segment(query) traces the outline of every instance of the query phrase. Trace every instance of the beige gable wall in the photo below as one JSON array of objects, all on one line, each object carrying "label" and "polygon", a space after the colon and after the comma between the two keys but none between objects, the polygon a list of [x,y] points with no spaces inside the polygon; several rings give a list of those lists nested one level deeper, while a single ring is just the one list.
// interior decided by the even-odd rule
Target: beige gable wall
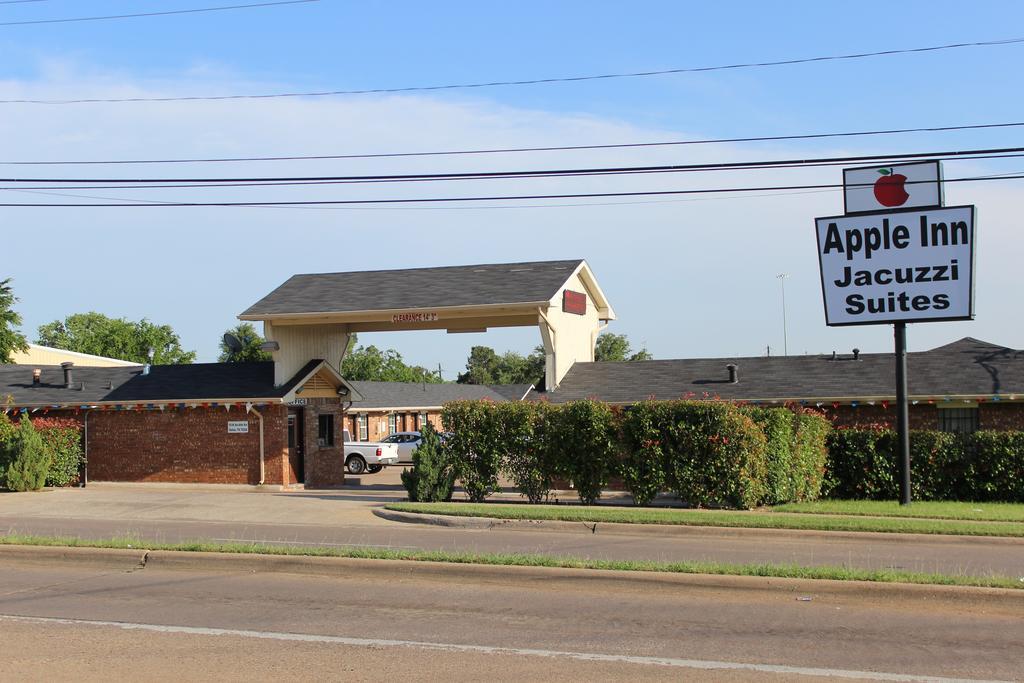
[{"label": "beige gable wall", "polygon": [[21,352],[17,351],[12,354],[12,360],[14,364],[39,366],[50,365],[59,365],[64,362],[73,362],[76,366],[91,367],[137,366],[141,364],[128,361],[68,351],[34,344],[30,344],[28,352]]}]

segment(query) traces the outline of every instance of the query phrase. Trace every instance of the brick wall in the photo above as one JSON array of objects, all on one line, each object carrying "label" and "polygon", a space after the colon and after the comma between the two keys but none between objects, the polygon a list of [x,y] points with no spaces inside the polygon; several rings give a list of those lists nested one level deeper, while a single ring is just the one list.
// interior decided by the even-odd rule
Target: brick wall
[{"label": "brick wall", "polygon": [[[346,416],[339,399],[316,398],[308,399],[307,403],[302,409],[304,414],[305,446],[304,469],[306,488],[335,488],[344,485],[344,462],[343,431],[346,421]],[[333,445],[320,445],[318,441],[319,437],[319,419],[320,415],[333,415]]]},{"label": "brick wall", "polygon": [[[884,409],[879,403],[874,406],[860,404],[857,408],[847,405],[842,405],[837,408],[825,406],[825,414],[836,427],[868,427],[872,425],[882,424],[894,429],[896,425],[896,410],[893,404]],[[985,430],[1024,430],[1024,403],[994,402],[979,403],[979,428]],[[933,404],[921,404],[909,406],[910,426],[912,430],[934,430],[939,428],[939,409]]]},{"label": "brick wall", "polygon": [[[250,484],[259,484],[259,420],[239,409],[197,408],[156,411],[97,411],[90,414],[88,426],[88,472],[90,480]],[[268,406],[260,409],[264,419],[265,484],[289,484],[287,472],[287,412],[283,406]],[[248,421],[249,431],[243,434],[227,433],[227,422]]]}]

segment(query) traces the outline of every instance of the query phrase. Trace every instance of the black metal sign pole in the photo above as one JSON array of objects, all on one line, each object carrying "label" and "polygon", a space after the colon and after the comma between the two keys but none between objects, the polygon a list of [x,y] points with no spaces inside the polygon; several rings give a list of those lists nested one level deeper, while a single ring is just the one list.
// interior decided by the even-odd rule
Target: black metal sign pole
[{"label": "black metal sign pole", "polygon": [[907,395],[906,338],[906,323],[897,321],[894,325],[896,376],[897,430],[899,449],[900,497],[900,505],[907,505],[911,503],[910,456],[909,431],[909,409]]}]

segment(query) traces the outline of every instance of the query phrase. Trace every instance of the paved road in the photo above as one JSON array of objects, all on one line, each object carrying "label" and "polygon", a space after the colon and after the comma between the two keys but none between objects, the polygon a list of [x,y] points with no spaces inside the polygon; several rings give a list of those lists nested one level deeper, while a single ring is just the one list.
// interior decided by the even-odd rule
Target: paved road
[{"label": "paved road", "polygon": [[870,569],[889,568],[982,576],[995,575],[1024,577],[1024,540],[945,537],[804,533],[701,528],[676,529],[668,536],[593,533],[581,523],[577,532],[448,529],[383,521],[372,514],[373,508],[397,497],[394,491],[368,489],[340,492],[255,493],[253,489],[115,486],[111,485],[31,494],[0,494],[0,532],[98,538],[127,537],[167,542],[199,540],[264,542],[309,545],[382,547],[477,552],[534,553],[565,557],[675,561],[714,561],[744,563],[788,563],[815,566],[845,566]]},{"label": "paved road", "polygon": [[157,561],[142,568],[48,562],[38,565],[0,557],[0,627],[4,635],[2,678],[100,680],[139,678],[159,680],[267,680],[271,679],[448,680],[808,680],[844,678],[910,680],[904,676],[1012,680],[1024,672],[1024,603],[1019,595],[980,590],[973,599],[938,589],[885,589],[877,595],[824,583],[709,577],[624,577],[616,573],[534,569],[440,567],[416,563],[350,562],[342,576],[161,568]]}]

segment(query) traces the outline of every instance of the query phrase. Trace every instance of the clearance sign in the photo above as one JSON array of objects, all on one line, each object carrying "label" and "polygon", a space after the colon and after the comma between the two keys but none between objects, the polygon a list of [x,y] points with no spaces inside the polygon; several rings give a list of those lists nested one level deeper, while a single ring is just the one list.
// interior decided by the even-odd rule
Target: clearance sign
[{"label": "clearance sign", "polygon": [[[846,171],[847,184],[851,175],[859,179],[852,191],[863,194],[866,187],[873,190],[882,211],[863,212],[871,208],[867,197],[857,202],[858,213],[816,219],[817,242],[826,320],[828,326],[879,324],[974,319],[974,248],[976,237],[974,206],[903,208],[915,194],[927,201],[941,201],[941,191],[925,191],[924,185],[941,183],[936,163],[935,178],[915,181],[916,187],[907,193],[902,186],[908,179],[899,166]],[[847,210],[851,207],[849,186]]]}]

